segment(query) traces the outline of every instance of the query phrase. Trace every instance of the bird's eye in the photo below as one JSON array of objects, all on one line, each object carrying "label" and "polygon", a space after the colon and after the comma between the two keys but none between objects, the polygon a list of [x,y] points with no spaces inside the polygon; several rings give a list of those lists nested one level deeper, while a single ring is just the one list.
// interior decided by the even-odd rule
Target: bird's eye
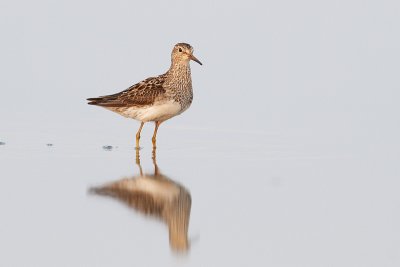
[{"label": "bird's eye", "polygon": [[182,49],[180,48],[177,50],[180,52],[182,52]]}]

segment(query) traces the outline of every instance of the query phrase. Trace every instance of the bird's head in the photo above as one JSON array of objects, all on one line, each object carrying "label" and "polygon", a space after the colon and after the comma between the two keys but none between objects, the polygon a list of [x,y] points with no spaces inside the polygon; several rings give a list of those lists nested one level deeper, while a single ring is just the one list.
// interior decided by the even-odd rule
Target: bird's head
[{"label": "bird's head", "polygon": [[172,60],[173,62],[180,63],[188,64],[189,61],[192,60],[202,65],[202,64],[193,54],[193,47],[190,45],[186,43],[179,43],[175,45],[172,51],[172,56],[171,54]]}]

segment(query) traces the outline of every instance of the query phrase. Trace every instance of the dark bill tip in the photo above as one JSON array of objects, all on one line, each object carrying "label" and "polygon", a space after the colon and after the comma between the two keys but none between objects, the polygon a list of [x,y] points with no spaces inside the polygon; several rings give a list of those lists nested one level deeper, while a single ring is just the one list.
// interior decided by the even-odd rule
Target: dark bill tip
[{"label": "dark bill tip", "polygon": [[195,56],[191,55],[190,54],[190,59],[200,64],[201,66],[202,64]]}]

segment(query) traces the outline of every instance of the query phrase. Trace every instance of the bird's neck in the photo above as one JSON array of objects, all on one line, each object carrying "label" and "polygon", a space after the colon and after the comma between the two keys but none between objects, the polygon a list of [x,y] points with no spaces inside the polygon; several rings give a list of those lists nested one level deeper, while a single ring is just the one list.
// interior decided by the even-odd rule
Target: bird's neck
[{"label": "bird's neck", "polygon": [[189,62],[172,62],[171,66],[166,74],[166,78],[165,82],[164,87],[170,89],[170,93],[175,100],[181,104],[183,110],[187,109],[190,105],[192,101],[193,97],[191,74]]},{"label": "bird's neck", "polygon": [[176,62],[172,61],[170,69],[168,71],[168,75],[171,79],[175,79],[182,80],[182,82],[190,82],[191,84],[191,72],[189,62],[181,62],[183,61]]}]

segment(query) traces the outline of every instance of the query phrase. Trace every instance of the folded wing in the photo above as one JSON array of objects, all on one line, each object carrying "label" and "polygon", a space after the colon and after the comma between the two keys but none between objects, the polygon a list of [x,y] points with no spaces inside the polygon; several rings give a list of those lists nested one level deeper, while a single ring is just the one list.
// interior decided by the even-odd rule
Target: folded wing
[{"label": "folded wing", "polygon": [[163,75],[156,77],[152,77],[145,80],[136,84],[121,92],[111,95],[102,96],[95,98],[88,98],[88,105],[96,105],[104,107],[117,107],[134,106],[138,106],[151,105],[155,100],[159,96],[165,93],[165,90],[163,86],[165,80]]}]

